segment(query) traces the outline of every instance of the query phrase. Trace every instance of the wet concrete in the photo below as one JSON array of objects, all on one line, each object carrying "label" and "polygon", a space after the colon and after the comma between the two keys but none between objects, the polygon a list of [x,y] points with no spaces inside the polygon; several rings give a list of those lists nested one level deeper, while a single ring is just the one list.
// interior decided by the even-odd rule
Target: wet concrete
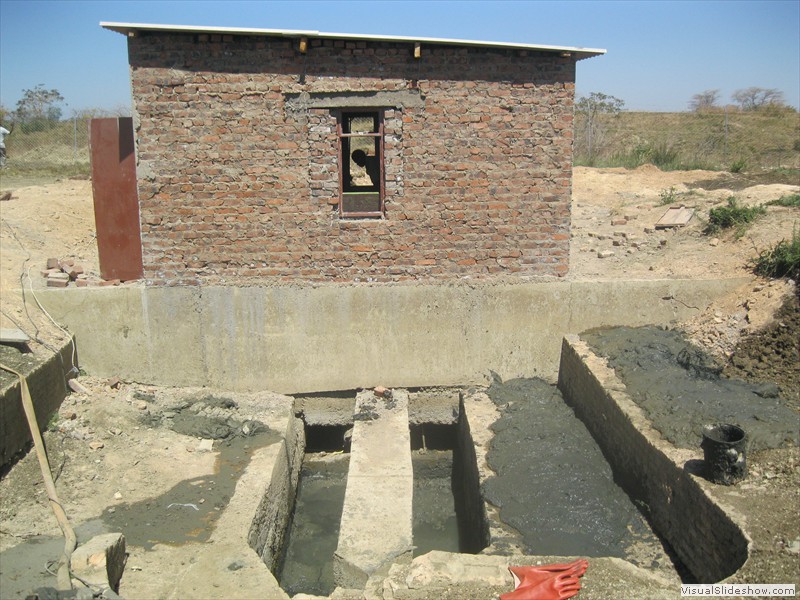
[{"label": "wet concrete", "polygon": [[414,549],[413,556],[420,556],[434,550],[453,552],[460,552],[459,535],[459,528],[452,488],[453,450],[423,450],[412,453],[412,465],[414,477],[413,490],[413,507],[412,528]]},{"label": "wet concrete", "polygon": [[767,448],[776,448],[791,443],[797,444],[800,438],[797,413],[783,404],[777,385],[768,383],[754,384],[720,377],[722,366],[689,343],[680,332],[651,327],[619,327],[587,331],[580,335],[596,353],[605,357],[625,385],[630,396],[644,410],[656,429],[677,447],[694,449],[700,446],[703,427],[708,424],[725,423],[740,425],[747,433],[751,451]]},{"label": "wet concrete", "polygon": [[503,414],[491,427],[495,434],[487,456],[490,467],[497,475],[486,480],[484,490],[487,500],[499,508],[501,521],[520,532],[526,553],[540,555],[583,556],[593,557],[608,556],[624,558],[640,566],[672,568],[660,542],[625,492],[615,484],[610,467],[587,429],[564,402],[557,388],[539,379],[517,379],[503,382],[496,378],[486,392]]},{"label": "wet concrete", "polygon": [[179,545],[189,542],[204,542],[209,539],[219,518],[233,495],[237,480],[247,465],[253,452],[259,448],[279,442],[283,436],[261,425],[262,430],[248,437],[235,436],[215,444],[215,450],[219,451],[213,475],[189,479],[181,482],[161,496],[130,504],[126,503],[106,508],[100,517],[111,531],[122,531],[129,545],[136,545],[151,551],[155,544]]},{"label": "wet concrete", "polygon": [[335,588],[333,565],[333,557],[338,542],[339,528],[347,480],[349,455],[343,454],[314,456],[310,454],[305,457],[298,486],[293,519],[286,545],[286,553],[279,579],[282,588],[291,595],[302,593],[317,595],[329,595]]},{"label": "wet concrete", "polygon": [[[57,586],[56,564],[64,549],[64,538],[60,536],[34,536],[0,554],[0,596],[3,600],[24,599],[32,589]],[[74,529],[80,545],[93,537],[110,531],[101,520],[97,519],[79,525]]]}]

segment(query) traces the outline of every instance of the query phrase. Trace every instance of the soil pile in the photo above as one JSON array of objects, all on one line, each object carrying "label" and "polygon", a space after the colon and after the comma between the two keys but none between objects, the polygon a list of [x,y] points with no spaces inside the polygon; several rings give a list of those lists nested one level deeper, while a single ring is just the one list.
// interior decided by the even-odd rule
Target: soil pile
[{"label": "soil pile", "polygon": [[800,412],[800,341],[800,300],[796,294],[788,297],[784,304],[776,314],[774,322],[762,330],[745,336],[736,348],[730,362],[723,371],[723,375],[749,380],[771,382],[777,384],[787,405]]}]

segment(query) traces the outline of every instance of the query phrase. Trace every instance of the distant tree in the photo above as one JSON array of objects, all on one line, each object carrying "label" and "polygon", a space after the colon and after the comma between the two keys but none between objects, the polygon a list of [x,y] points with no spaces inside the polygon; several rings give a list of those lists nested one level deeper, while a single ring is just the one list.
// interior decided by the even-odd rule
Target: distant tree
[{"label": "distant tree", "polygon": [[720,92],[717,88],[712,90],[707,90],[693,96],[689,103],[689,110],[696,112],[700,112],[714,108],[719,100]]},{"label": "distant tree", "polygon": [[56,89],[46,90],[42,83],[31,89],[23,90],[23,96],[17,103],[15,118],[24,131],[36,131],[50,128],[61,120],[62,110],[59,104],[64,101],[63,96]]},{"label": "distant tree", "polygon": [[781,107],[785,105],[783,92],[776,89],[769,89],[757,87],[751,87],[738,90],[732,94],[731,99],[743,110],[750,111],[768,107]]},{"label": "distant tree", "polygon": [[0,124],[7,125],[11,121],[12,117],[12,112],[4,106],[5,105],[0,104]]},{"label": "distant tree", "polygon": [[129,105],[119,104],[112,108],[111,111],[112,115],[118,117],[131,117],[131,109]]},{"label": "distant tree", "polygon": [[598,149],[601,145],[605,136],[607,125],[601,115],[609,115],[614,116],[620,113],[624,107],[624,101],[618,98],[598,92],[594,92],[587,96],[583,96],[578,99],[575,105],[576,114],[580,115],[582,119],[583,139],[585,146],[586,160],[589,165],[594,164]]},{"label": "distant tree", "polygon": [[74,117],[80,120],[88,120],[96,118],[104,118],[116,116],[111,112],[105,109],[99,108],[86,108],[82,109],[79,109],[74,112]]}]

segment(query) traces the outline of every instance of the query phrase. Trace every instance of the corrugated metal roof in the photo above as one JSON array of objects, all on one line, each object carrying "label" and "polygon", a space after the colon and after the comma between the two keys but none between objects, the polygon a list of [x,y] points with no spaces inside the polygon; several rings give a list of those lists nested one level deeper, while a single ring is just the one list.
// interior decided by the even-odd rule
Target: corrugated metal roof
[{"label": "corrugated metal roof", "polygon": [[179,33],[240,35],[319,39],[333,39],[355,41],[375,41],[437,45],[498,48],[563,53],[569,53],[579,60],[605,54],[606,50],[602,49],[500,42],[436,38],[359,34],[332,33],[309,30],[293,30],[246,28],[189,26],[154,24],[100,22],[103,28],[127,35],[142,31],[174,32]]}]

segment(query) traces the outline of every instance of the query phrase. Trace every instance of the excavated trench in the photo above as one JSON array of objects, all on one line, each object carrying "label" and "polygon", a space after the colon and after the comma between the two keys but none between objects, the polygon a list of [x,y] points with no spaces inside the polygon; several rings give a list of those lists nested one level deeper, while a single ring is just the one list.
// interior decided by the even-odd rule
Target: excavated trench
[{"label": "excavated trench", "polygon": [[[215,476],[186,481],[155,501],[117,507],[101,515],[107,525],[123,530],[134,545],[204,542],[232,494],[251,452],[268,445],[281,446],[247,538],[288,594],[328,595],[337,587],[363,589],[370,576],[387,571],[389,566],[435,550],[457,553],[544,556],[618,557],[675,581],[715,582],[735,572],[747,558],[748,539],[674,457],[673,448],[647,432],[651,426],[613,392],[620,384],[608,381],[590,364],[591,350],[580,338],[564,339],[558,387],[537,379],[500,380],[497,376],[489,387],[342,391],[297,396],[283,435],[256,421],[209,418],[231,408],[210,397],[200,412],[181,405],[160,415],[160,425],[203,438],[224,438]],[[702,358],[682,351],[679,343],[661,331],[623,329],[586,335],[596,347],[626,359],[616,366],[641,404],[675,405],[676,397],[660,404],[654,399],[653,387],[670,388],[682,400],[692,388],[707,396],[715,395],[698,386],[711,380]],[[662,435],[681,447],[674,425],[682,423],[673,409],[666,418],[651,410],[650,418]],[[676,361],[695,380],[678,383],[666,365]],[[796,441],[796,428],[780,429],[781,419],[770,419],[777,423],[776,442]],[[760,387],[747,391],[749,400],[768,397],[771,391]],[[167,507],[163,521],[154,521],[154,505]],[[757,429],[756,438],[763,442],[770,436]]]},{"label": "excavated trench", "polygon": [[[328,595],[338,586],[362,583],[372,572],[370,562],[376,554],[389,561],[401,555],[416,556],[435,550],[472,553],[480,551],[486,544],[476,533],[485,531],[482,512],[475,509],[481,501],[475,462],[463,458],[461,450],[472,444],[464,442],[459,426],[458,390],[394,390],[379,398],[371,391],[306,396],[297,399],[296,412],[302,420],[304,446],[296,493],[285,542],[275,572],[283,589],[290,594],[302,593]],[[403,517],[389,524],[382,533],[385,538],[403,540],[396,548],[360,547],[359,534],[367,524],[360,522],[359,497],[381,497],[380,481],[396,479],[378,512],[396,512]],[[375,477],[371,464],[382,462],[381,456],[372,461],[376,444],[393,448],[384,477]],[[395,428],[394,424],[376,436],[363,433],[380,426],[380,419],[391,419],[393,412],[406,427]],[[350,475],[355,453],[362,457],[362,475]],[[342,532],[342,521],[350,523],[351,537]],[[402,447],[394,447],[391,438],[400,436]],[[353,499],[346,505],[346,491],[349,484]],[[473,489],[464,489],[463,482],[474,482]],[[366,507],[364,512],[372,514],[374,508]]]},{"label": "excavated trench", "polygon": [[[656,534],[636,505],[615,482],[613,472],[588,430],[561,397],[557,389],[541,380],[515,380],[504,383],[498,379],[487,391],[499,417],[492,423],[476,423],[472,426],[490,425],[494,433],[487,460],[495,475],[480,473],[462,390],[392,390],[383,398],[369,390],[337,396],[322,394],[297,398],[295,411],[303,427],[302,463],[281,557],[274,570],[285,592],[327,595],[338,587],[363,587],[370,576],[393,562],[439,550],[460,553],[486,553],[601,557],[614,555],[677,580],[691,578],[664,540]],[[386,425],[372,437],[368,431]],[[505,533],[492,539],[491,530]],[[379,489],[387,479],[388,491]]]}]

